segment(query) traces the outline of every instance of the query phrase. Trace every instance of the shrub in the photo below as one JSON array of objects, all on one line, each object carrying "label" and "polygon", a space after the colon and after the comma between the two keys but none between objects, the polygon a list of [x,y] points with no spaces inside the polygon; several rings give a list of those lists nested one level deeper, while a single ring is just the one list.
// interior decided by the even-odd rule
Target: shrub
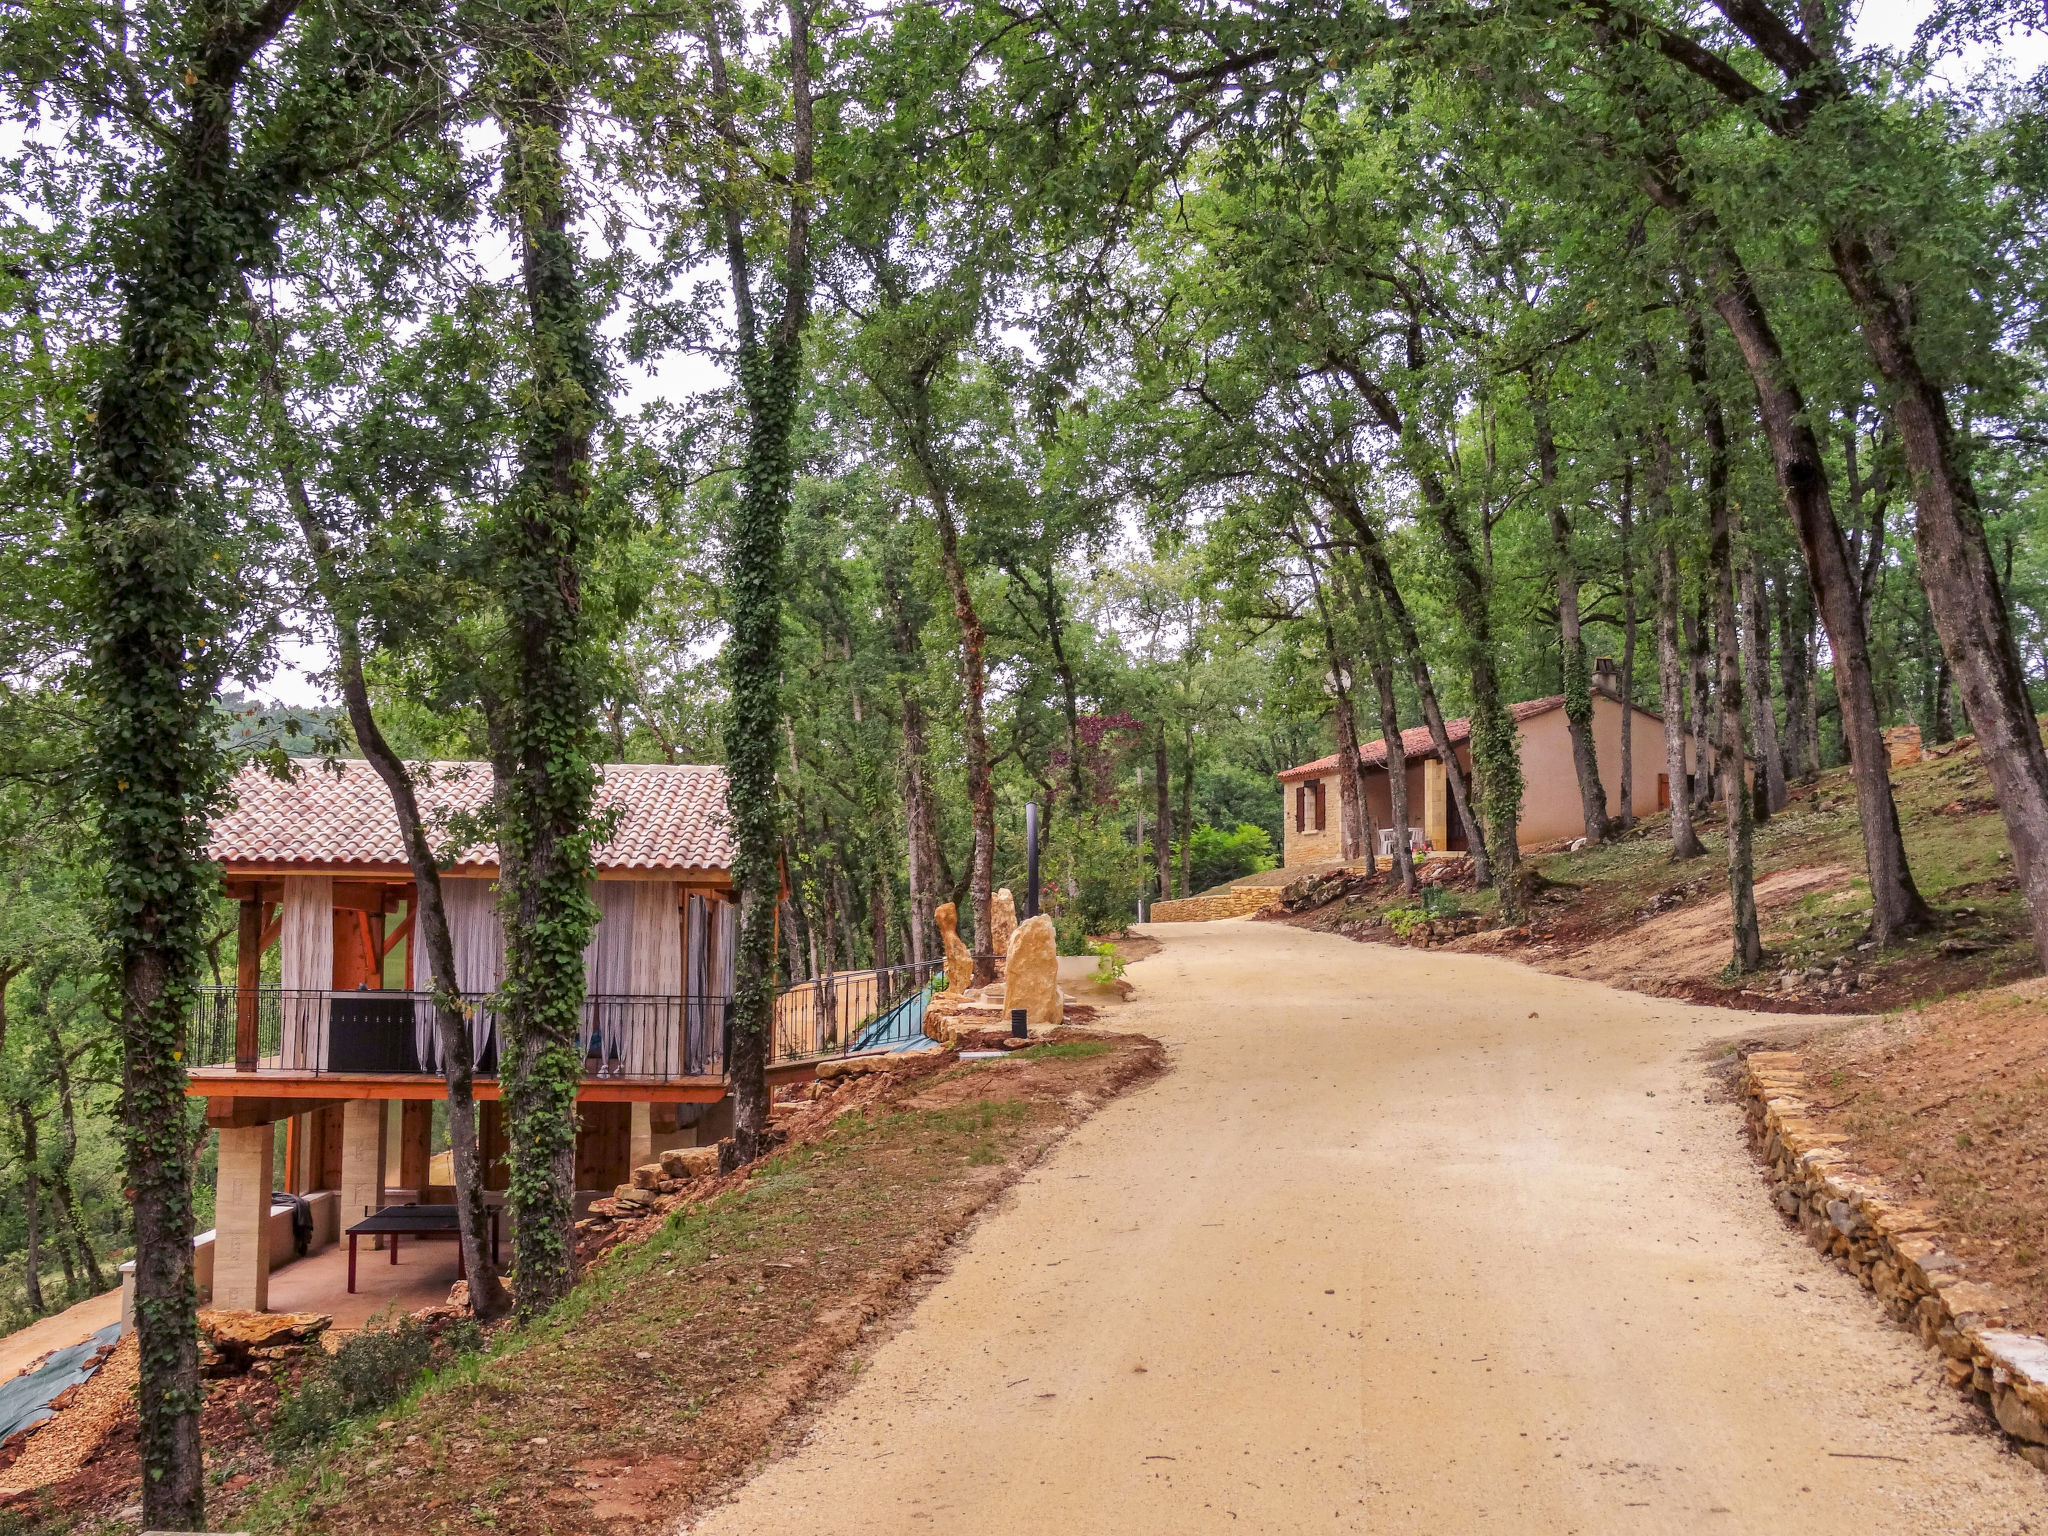
[{"label": "shrub", "polygon": [[1114,821],[1093,813],[1065,824],[1056,835],[1048,868],[1055,873],[1059,897],[1055,923],[1060,935],[1059,953],[1084,954],[1086,935],[1093,933],[1122,934],[1135,916],[1135,906],[1142,886],[1144,865],[1143,850],[1128,841],[1122,828]]},{"label": "shrub", "polygon": [[391,1329],[363,1329],[342,1342],[335,1352],[314,1366],[282,1400],[272,1430],[273,1451],[282,1459],[326,1440],[345,1421],[387,1406],[401,1398],[432,1361],[433,1341],[424,1325],[408,1317]]},{"label": "shrub", "polygon": [[1230,833],[1203,823],[1194,828],[1190,848],[1191,890],[1202,891],[1274,867],[1277,862],[1270,834],[1262,827],[1247,823],[1241,823]]},{"label": "shrub", "polygon": [[1087,944],[1086,952],[1096,955],[1098,963],[1092,977],[1098,984],[1111,985],[1122,977],[1127,965],[1111,941]]}]

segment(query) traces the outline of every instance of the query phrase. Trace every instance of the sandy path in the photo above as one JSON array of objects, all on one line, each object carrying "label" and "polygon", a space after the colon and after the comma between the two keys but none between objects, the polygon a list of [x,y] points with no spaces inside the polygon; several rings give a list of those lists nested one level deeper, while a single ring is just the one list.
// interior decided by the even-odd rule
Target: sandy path
[{"label": "sandy path", "polygon": [[1730,1104],[1707,1101],[1694,1045],[1741,1029],[1741,1016],[1622,993],[1487,957],[1418,953],[1241,921],[1154,928],[1167,948],[1132,970],[1141,995],[1116,1021],[1168,1040],[1175,1069],[1082,1126],[971,1233],[944,1279],[796,1449],[691,1528],[708,1536],[956,1532],[1818,1533],[2048,1532],[2048,1481],[1979,1429],[1918,1344],[1888,1326],[1862,1291],[1787,1232],[1761,1195]]}]

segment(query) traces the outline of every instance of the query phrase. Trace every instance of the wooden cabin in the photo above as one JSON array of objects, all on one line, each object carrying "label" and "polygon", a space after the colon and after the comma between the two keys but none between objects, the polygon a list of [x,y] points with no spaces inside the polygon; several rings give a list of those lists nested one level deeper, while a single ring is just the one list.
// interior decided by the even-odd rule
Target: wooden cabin
[{"label": "wooden cabin", "polygon": [[[189,1094],[206,1099],[208,1122],[221,1132],[213,1294],[217,1306],[264,1307],[277,1128],[284,1127],[283,1189],[304,1195],[331,1189],[338,1228],[396,1199],[453,1200],[431,1182],[434,1101],[445,1099],[426,957],[414,942],[415,891],[388,791],[366,762],[304,763],[289,782],[251,766],[233,784],[233,805],[214,822],[209,850],[240,913],[236,982],[204,990],[188,1036]],[[607,1193],[661,1149],[713,1139],[730,1123],[724,1076],[724,1016],[732,991],[736,921],[723,770],[712,766],[604,765],[597,812],[611,821],[591,892],[601,914],[586,955],[576,1188]],[[468,1008],[489,1189],[505,1187],[507,1146],[496,1081],[500,1025],[490,1001],[503,979],[504,948],[494,844],[482,840],[458,851],[441,876],[454,950],[454,987]],[[488,805],[494,780],[488,763],[433,763],[418,792],[437,848],[459,843],[463,819]]]}]

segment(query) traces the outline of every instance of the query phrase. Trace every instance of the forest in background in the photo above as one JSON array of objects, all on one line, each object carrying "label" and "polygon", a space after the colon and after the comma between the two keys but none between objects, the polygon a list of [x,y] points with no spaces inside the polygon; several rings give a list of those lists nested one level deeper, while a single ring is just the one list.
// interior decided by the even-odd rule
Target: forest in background
[{"label": "forest in background", "polygon": [[[489,758],[507,787],[493,818],[515,924],[506,1017],[520,1056],[522,1308],[568,1283],[544,1164],[557,1157],[586,902],[591,764],[609,760],[728,763],[743,860],[742,1042],[777,983],[937,953],[931,908],[951,900],[985,952],[989,891],[1022,881],[1024,804],[1043,811],[1048,898],[1065,946],[1278,857],[1281,769],[1400,730],[1473,716],[1476,773],[1453,784],[1512,909],[1519,778],[1506,706],[1557,693],[1582,738],[1595,657],[1694,746],[1702,768],[1671,821],[1674,857],[1722,856],[1741,917],[1749,820],[1782,808],[1786,784],[1854,758],[1879,940],[1922,922],[1869,731],[1912,722],[1933,742],[1978,731],[2028,880],[2048,819],[2048,770],[2031,717],[2048,682],[2048,558],[2040,528],[2045,81],[1958,63],[2040,18],[1991,2],[1938,7],[1911,51],[1858,48],[1846,5],[1293,7],[912,5],[862,12],[710,4],[659,17],[600,4],[193,4],[24,8],[0,24],[7,107],[21,148],[0,166],[0,680],[0,1257],[12,1279],[0,1327],[98,1286],[135,1242],[169,1252],[207,1212],[206,1136],[173,1088],[189,991],[233,966],[233,915],[207,887],[203,822],[240,762],[296,773],[360,752],[400,781],[433,758]],[[288,640],[329,658],[330,707],[260,705]],[[1610,826],[1581,753],[1589,839]],[[169,1398],[145,1404],[145,1444],[178,1420]],[[1742,753],[1760,765],[1756,795],[1725,793]],[[1365,846],[1347,783],[1346,844]]]}]

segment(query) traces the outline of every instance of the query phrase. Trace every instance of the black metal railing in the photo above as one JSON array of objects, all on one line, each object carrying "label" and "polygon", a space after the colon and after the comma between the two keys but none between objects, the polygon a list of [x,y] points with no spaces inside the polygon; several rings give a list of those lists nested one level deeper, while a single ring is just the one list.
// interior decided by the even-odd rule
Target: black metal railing
[{"label": "black metal railing", "polygon": [[[318,991],[261,987],[247,997],[233,987],[199,989],[188,1024],[187,1061],[198,1068],[235,1066],[243,1010],[253,1015],[256,1069],[314,1074],[345,1073],[439,1074],[438,1026],[430,992],[395,990]],[[903,1048],[923,1038],[923,1018],[939,963],[825,974],[781,992],[775,1003],[771,1059],[778,1062]],[[718,995],[590,994],[583,999],[579,1038],[586,1078],[657,1080],[721,1077],[725,1070],[729,999]],[[478,1074],[489,1077],[498,1072],[499,1021],[492,997],[465,995]]]},{"label": "black metal railing", "polygon": [[[263,987],[246,999],[236,988],[203,988],[196,996],[187,1034],[187,1059],[194,1068],[236,1065],[239,1023],[245,1007],[254,1013],[257,1069],[318,1074],[353,1072],[437,1074],[441,1071],[437,1022],[431,992],[394,990],[314,991]],[[727,999],[721,996],[586,994],[577,1042],[584,1052],[586,1077],[668,1080],[723,1074]],[[491,997],[464,996],[479,1075],[494,1076],[498,1070],[499,1020]]]},{"label": "black metal railing", "polygon": [[827,973],[784,990],[776,1000],[772,1057],[777,1060],[799,1060],[820,1056],[900,1049],[923,1038],[923,1017],[940,964],[931,962],[857,971]]}]

